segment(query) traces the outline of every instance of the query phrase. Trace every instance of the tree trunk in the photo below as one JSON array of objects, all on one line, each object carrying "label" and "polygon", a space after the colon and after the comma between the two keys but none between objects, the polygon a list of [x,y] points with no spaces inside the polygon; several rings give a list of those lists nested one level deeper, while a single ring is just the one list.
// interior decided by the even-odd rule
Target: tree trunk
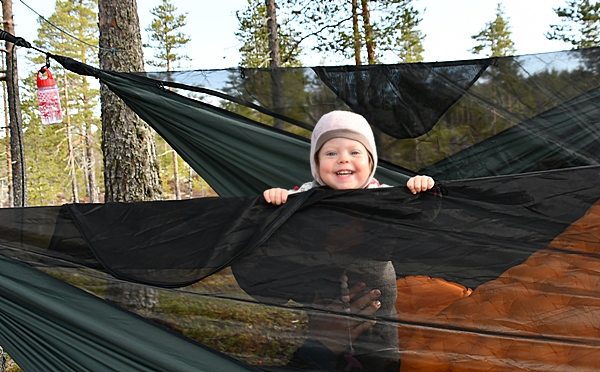
[{"label": "tree trunk", "polygon": [[[92,123],[88,119],[85,124],[84,137],[84,145],[85,173],[86,183],[88,191],[89,201],[91,203],[98,203],[99,199],[97,182],[95,170],[95,159],[93,145]],[[81,49],[80,53],[82,62],[86,64],[86,53],[84,44],[81,44]],[[87,76],[82,76],[82,85],[85,89],[86,92],[89,86],[87,79]],[[88,107],[89,102],[89,98],[84,95],[83,100],[85,107]],[[79,5],[83,6],[82,0],[80,0]]]},{"label": "tree trunk", "polygon": [[[105,201],[121,201],[128,202],[148,200],[157,200],[161,198],[161,186],[153,133],[149,126],[145,123],[105,86],[101,85],[102,146],[104,157]],[[136,0],[98,0],[99,14],[99,62],[102,69],[127,72],[144,70],[141,39]]]},{"label": "tree trunk", "polygon": [[93,148],[93,142],[92,140],[93,136],[91,130],[91,124],[86,122],[85,135],[85,154],[87,170],[87,182],[89,191],[90,203],[95,203],[99,202],[98,194],[98,190],[96,177],[95,170],[95,160]]},{"label": "tree trunk", "polygon": [[76,178],[75,160],[72,140],[71,127],[70,117],[68,104],[69,100],[67,74],[66,70],[64,70],[64,79],[65,99],[65,103],[64,107],[66,122],[66,130],[68,149],[68,164],[71,177],[72,195],[72,203],[78,203],[79,201],[78,188]]},{"label": "tree trunk", "polygon": [[[153,132],[124,102],[102,85],[101,90],[102,145],[104,156],[105,202],[115,201],[128,202],[160,199],[162,190],[159,175]],[[136,0],[98,0],[99,48],[99,68],[124,72],[143,71],[143,61],[142,46]],[[158,304],[157,293],[153,288],[123,282],[108,284],[106,291],[106,299],[126,309],[146,315]]]},{"label": "tree trunk", "polygon": [[193,197],[193,171],[192,167],[188,165],[189,178],[188,179],[189,198],[190,199],[194,198]]},{"label": "tree trunk", "polygon": [[278,38],[278,28],[276,15],[276,11],[275,0],[265,0],[266,6],[267,17],[268,37],[268,41],[270,53],[270,67],[280,67],[281,65],[280,52]]},{"label": "tree trunk", "polygon": [[[10,207],[14,206],[13,192],[11,191],[13,190],[11,182],[12,178],[12,168],[10,144],[8,140],[6,143],[7,165],[7,179],[8,195],[7,206]],[[5,132],[6,138],[10,138],[10,122],[8,110],[7,95],[6,84],[3,84],[3,105],[5,117]],[[2,67],[4,70],[5,63],[2,63]]]},{"label": "tree trunk", "polygon": [[177,200],[181,200],[181,192],[179,175],[178,164],[178,157],[176,152],[173,148],[172,155],[173,167],[174,179],[175,199]]},{"label": "tree trunk", "polygon": [[[282,85],[279,67],[281,67],[281,60],[278,37],[278,27],[277,22],[275,0],[265,0],[267,15],[268,39],[270,54],[270,66],[272,70],[271,91],[273,111],[280,113],[283,106]],[[274,128],[284,129],[285,125],[281,119],[274,118]]]},{"label": "tree trunk", "polygon": [[355,63],[357,65],[362,65],[361,56],[361,43],[359,27],[358,20],[358,9],[357,0],[352,0],[352,14],[353,34]]},{"label": "tree trunk", "polygon": [[364,26],[365,36],[365,41],[367,52],[368,64],[376,64],[375,55],[375,45],[372,32],[372,26],[370,23],[370,12],[368,8],[368,0],[362,0],[362,8],[363,14],[362,14]]},{"label": "tree trunk", "polygon": [[[13,201],[15,207],[23,207],[27,206],[27,193],[25,171],[25,163],[22,125],[21,106],[18,83],[18,73],[16,56],[14,56],[12,43],[6,42],[6,79],[10,124],[10,147],[12,163],[12,179]],[[15,35],[12,8],[12,0],[4,0],[2,3],[4,31]]]}]

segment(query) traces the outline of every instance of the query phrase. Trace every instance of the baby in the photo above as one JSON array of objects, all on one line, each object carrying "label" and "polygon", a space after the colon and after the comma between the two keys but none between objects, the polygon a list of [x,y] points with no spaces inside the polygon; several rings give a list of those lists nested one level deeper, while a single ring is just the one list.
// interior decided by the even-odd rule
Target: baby
[{"label": "baby", "polygon": [[[305,183],[296,190],[277,188],[267,189],[263,194],[266,202],[276,205],[286,203],[289,194],[306,191],[316,187],[327,186],[333,189],[340,190],[391,187],[387,185],[381,185],[374,177],[378,160],[373,132],[365,118],[355,113],[344,111],[333,111],[321,117],[314,129],[311,138],[310,163],[314,181]],[[354,367],[361,368],[365,371],[377,371],[398,370],[399,366],[397,331],[393,324],[377,324],[373,321],[364,323],[360,329],[349,323],[332,318],[329,327],[322,322],[312,321],[314,315],[309,317],[309,337],[305,343],[295,354],[289,365],[300,369],[313,368],[324,371],[335,370],[349,370]],[[340,276],[356,281],[345,300],[350,301],[344,305],[357,310],[352,314],[372,315],[376,312],[383,317],[395,318],[396,278],[392,263],[364,259],[349,267]],[[407,187],[414,194],[431,189],[434,185],[434,180],[427,176],[415,176],[408,180]],[[331,305],[344,300],[345,295],[337,299],[330,299]],[[352,332],[351,340],[348,340],[348,328],[360,331]],[[363,290],[361,294],[355,293],[357,287]],[[346,360],[339,358],[344,351]],[[316,328],[328,331],[319,333]],[[310,323],[319,324],[313,327]]]},{"label": "baby", "polygon": [[[263,194],[266,201],[271,204],[280,205],[286,202],[289,194],[305,191],[315,187],[326,186],[338,190],[389,187],[388,185],[381,185],[374,177],[377,164],[377,156],[375,142],[372,130],[366,119],[360,115],[346,111],[334,111],[322,116],[312,131],[310,157],[311,170],[314,180],[304,184],[296,190],[288,190],[280,188],[267,189]],[[427,176],[414,176],[407,181],[407,188],[414,194],[431,189],[434,185],[434,180]]]}]

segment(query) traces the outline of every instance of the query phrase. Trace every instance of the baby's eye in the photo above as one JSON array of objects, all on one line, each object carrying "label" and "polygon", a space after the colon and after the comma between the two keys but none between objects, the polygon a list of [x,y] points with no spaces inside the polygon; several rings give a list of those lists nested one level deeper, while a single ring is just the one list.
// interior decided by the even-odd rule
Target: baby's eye
[{"label": "baby's eye", "polygon": [[324,154],[327,156],[335,156],[336,154],[335,152],[331,151],[327,152]]},{"label": "baby's eye", "polygon": [[354,150],[350,153],[353,155],[359,155],[360,153],[360,151],[356,150]]}]

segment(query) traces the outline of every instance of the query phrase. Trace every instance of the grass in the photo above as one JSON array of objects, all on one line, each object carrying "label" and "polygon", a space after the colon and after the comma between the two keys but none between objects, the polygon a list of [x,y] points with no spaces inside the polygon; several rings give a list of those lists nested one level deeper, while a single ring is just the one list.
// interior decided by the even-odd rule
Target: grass
[{"label": "grass", "polygon": [[5,370],[7,372],[24,372],[9,355],[5,353],[4,356],[6,357]]},{"label": "grass", "polygon": [[[189,289],[202,295],[164,291],[159,294],[158,308],[155,313],[163,322],[172,323],[185,335],[215,349],[230,355],[249,364],[284,365],[304,340],[307,330],[307,319],[304,311],[252,303],[235,281],[231,272],[226,270],[208,278]],[[219,292],[238,299],[225,299],[203,295],[207,293]]]},{"label": "grass", "polygon": [[[238,285],[230,270],[226,269],[191,286],[177,290],[157,289],[158,304],[151,309],[142,309],[139,314],[181,333],[188,337],[251,365],[285,365],[293,353],[303,342],[307,332],[307,318],[303,311],[291,308],[264,305],[255,303]],[[114,279],[95,271],[67,269],[55,270],[45,269],[50,274],[102,298],[105,296],[107,283]]]}]

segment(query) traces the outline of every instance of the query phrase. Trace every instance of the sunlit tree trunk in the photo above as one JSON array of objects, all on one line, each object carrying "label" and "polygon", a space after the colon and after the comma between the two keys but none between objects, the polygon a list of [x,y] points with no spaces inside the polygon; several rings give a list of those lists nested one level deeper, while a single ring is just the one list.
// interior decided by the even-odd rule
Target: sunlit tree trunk
[{"label": "sunlit tree trunk", "polygon": [[[25,162],[23,138],[20,95],[19,94],[17,61],[16,56],[14,56],[12,43],[6,42],[6,81],[10,123],[10,148],[12,168],[13,205],[16,207],[22,207],[27,206],[27,197],[26,178],[24,166]],[[3,30],[11,34],[15,35],[12,8],[12,0],[2,0],[3,20]]]},{"label": "sunlit tree trunk", "polygon": [[[278,36],[278,27],[277,22],[275,0],[265,0],[267,15],[268,38],[268,42],[270,53],[270,66],[273,70],[271,84],[271,93],[274,112],[280,113],[283,105],[282,88],[282,83],[280,74],[278,69],[281,67],[281,59]],[[285,125],[281,119],[274,118],[274,127],[281,129],[284,129]]]},{"label": "sunlit tree trunk", "polygon": [[[102,146],[104,157],[105,201],[119,201],[128,202],[148,200],[157,200],[161,198],[161,186],[153,132],[124,102],[102,85],[101,90]],[[99,43],[100,49],[99,56],[100,68],[110,70],[129,72],[134,71],[143,71],[143,54],[136,0],[98,0]],[[106,299],[130,310],[134,310],[144,315],[158,304],[157,292],[151,288],[125,283],[115,283],[107,286]]]},{"label": "sunlit tree trunk", "polygon": [[353,36],[354,53],[355,61],[355,65],[362,65],[361,56],[361,42],[359,26],[358,21],[358,7],[357,0],[352,0],[352,14]]},{"label": "sunlit tree trunk", "polygon": [[93,146],[91,126],[89,123],[86,123],[85,136],[85,147],[87,167],[88,169],[87,174],[90,202],[95,203],[99,202],[98,194],[98,190],[95,167],[94,166],[95,162],[95,158],[93,150]]},{"label": "sunlit tree trunk", "polygon": [[66,69],[64,71],[65,108],[64,106],[66,125],[66,131],[68,150],[68,162],[69,170],[71,178],[72,194],[72,203],[78,203],[79,201],[78,188],[76,178],[75,158],[72,140],[71,124],[68,101],[69,103],[68,85]]},{"label": "sunlit tree trunk", "polygon": [[368,64],[376,64],[375,55],[375,43],[373,38],[372,27],[370,20],[370,12],[368,6],[368,0],[362,0],[362,6],[363,14],[362,14],[364,26],[365,36],[365,42],[367,50],[367,54]]},{"label": "sunlit tree trunk", "polygon": [[[7,178],[8,196],[7,205],[10,207],[14,205],[13,195],[12,180],[12,169],[11,158],[10,141],[6,141],[6,149],[7,169],[6,167],[7,174]],[[7,95],[6,83],[5,82],[2,84],[3,90],[3,105],[5,117],[5,134],[7,139],[11,138],[10,137],[10,122],[8,110]],[[2,64],[2,70],[5,66],[4,60]]]},{"label": "sunlit tree trunk", "polygon": [[[103,84],[101,90],[102,144],[104,161],[105,201],[126,201],[124,202],[161,199],[161,186],[153,133],[149,126],[145,123]],[[142,46],[136,0],[99,0],[99,43],[100,49],[99,60],[101,69],[129,72],[144,70],[143,63]]]}]

